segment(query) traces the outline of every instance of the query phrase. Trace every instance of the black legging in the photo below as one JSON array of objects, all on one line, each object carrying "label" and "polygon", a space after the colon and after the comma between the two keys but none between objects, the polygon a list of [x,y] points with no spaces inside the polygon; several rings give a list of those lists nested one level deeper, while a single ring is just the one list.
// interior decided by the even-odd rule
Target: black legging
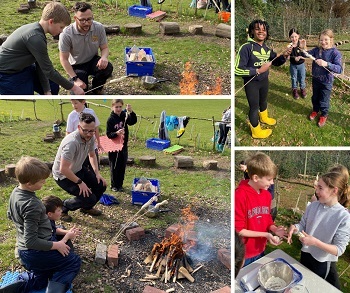
[{"label": "black legging", "polygon": [[268,82],[268,78],[265,79],[260,81],[254,81],[254,80],[248,83],[245,87],[246,96],[247,98],[250,109],[249,110],[249,120],[252,126],[255,127],[258,125],[259,121],[259,111],[261,112],[266,110],[267,108],[267,104],[268,86],[269,86]]},{"label": "black legging", "polygon": [[221,144],[225,144],[225,143],[227,136],[229,128],[229,127],[226,126],[226,123],[220,123],[219,126],[219,136],[218,143]]},{"label": "black legging", "polygon": [[311,254],[301,251],[301,255],[300,262],[302,264],[319,276],[324,279],[329,283],[340,290],[340,283],[338,273],[337,274],[336,262],[320,262],[313,258]]}]

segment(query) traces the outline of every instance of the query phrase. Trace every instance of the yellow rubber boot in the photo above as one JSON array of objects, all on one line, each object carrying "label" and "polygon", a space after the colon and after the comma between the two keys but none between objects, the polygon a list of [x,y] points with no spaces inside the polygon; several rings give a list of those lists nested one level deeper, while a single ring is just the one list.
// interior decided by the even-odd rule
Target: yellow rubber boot
[{"label": "yellow rubber boot", "polygon": [[276,124],[276,120],[272,118],[268,117],[268,113],[267,108],[265,111],[259,112],[260,122],[263,123],[268,124],[266,125],[271,125],[271,126]]},{"label": "yellow rubber boot", "polygon": [[272,130],[270,129],[264,129],[266,130],[261,129],[260,123],[255,127],[253,127],[249,122],[250,129],[251,127],[252,137],[255,138],[263,139],[268,137],[272,134]]}]

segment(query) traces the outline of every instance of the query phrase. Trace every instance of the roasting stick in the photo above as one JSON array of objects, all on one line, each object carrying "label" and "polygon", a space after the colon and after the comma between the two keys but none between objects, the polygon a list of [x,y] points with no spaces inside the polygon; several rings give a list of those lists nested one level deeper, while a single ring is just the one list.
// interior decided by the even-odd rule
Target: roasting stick
[{"label": "roasting stick", "polygon": [[[338,77],[338,74],[335,73],[329,70],[327,67],[323,66],[321,66],[325,69],[341,82],[343,84],[347,87],[350,88],[350,86],[344,82],[341,78]],[[309,58],[314,61],[316,60],[316,58],[310,54],[304,49],[301,49],[299,46],[299,48],[307,58]]]},{"label": "roasting stick", "polygon": [[159,193],[152,197],[142,206],[138,212],[134,215],[121,227],[117,233],[112,239],[110,242],[111,244],[115,243],[126,228],[130,226],[137,216],[143,211],[150,206],[152,202],[157,200],[158,198]]},{"label": "roasting stick", "polygon": [[[255,78],[258,74],[257,73],[249,80],[240,88],[235,92],[235,97],[239,91],[240,91]],[[274,58],[270,61],[268,62],[272,62],[271,63],[277,58],[283,54],[287,52],[287,51],[290,47],[292,43],[291,43],[287,46],[287,50],[286,50],[279,54]]]},{"label": "roasting stick", "polygon": [[85,94],[97,89],[107,84],[109,84],[119,82],[127,78],[129,76],[124,76],[119,78],[118,78],[110,80],[111,81],[106,82],[106,83],[91,89],[85,92]]}]

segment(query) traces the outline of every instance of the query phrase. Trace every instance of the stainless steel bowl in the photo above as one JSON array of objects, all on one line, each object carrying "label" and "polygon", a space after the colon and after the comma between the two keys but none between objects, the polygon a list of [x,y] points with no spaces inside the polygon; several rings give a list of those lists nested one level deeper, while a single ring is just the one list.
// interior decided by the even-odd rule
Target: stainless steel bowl
[{"label": "stainless steel bowl", "polygon": [[[271,293],[283,293],[292,283],[294,278],[292,269],[286,264],[280,261],[275,260],[264,265],[259,269],[258,274],[258,281],[260,285],[266,292]],[[285,284],[283,285],[277,283],[279,282],[272,282],[273,284],[270,283],[273,279],[278,280],[282,279]]]}]

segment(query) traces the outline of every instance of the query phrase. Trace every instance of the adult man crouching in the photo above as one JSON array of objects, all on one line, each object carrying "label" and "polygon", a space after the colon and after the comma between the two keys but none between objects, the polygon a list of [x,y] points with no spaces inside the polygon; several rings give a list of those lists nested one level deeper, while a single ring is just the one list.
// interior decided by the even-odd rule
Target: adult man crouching
[{"label": "adult man crouching", "polygon": [[[103,213],[93,207],[97,204],[106,189],[106,181],[101,175],[98,168],[98,164],[94,148],[95,135],[95,119],[93,115],[85,113],[81,113],[79,117],[79,124],[77,130],[67,135],[62,141],[57,152],[52,170],[53,177],[58,185],[74,197],[64,200],[61,219],[65,221],[71,221],[73,218],[67,212],[76,210],[80,208],[81,212],[96,216],[100,215]],[[83,164],[87,156],[89,156],[89,161],[94,171],[87,169]]]}]

